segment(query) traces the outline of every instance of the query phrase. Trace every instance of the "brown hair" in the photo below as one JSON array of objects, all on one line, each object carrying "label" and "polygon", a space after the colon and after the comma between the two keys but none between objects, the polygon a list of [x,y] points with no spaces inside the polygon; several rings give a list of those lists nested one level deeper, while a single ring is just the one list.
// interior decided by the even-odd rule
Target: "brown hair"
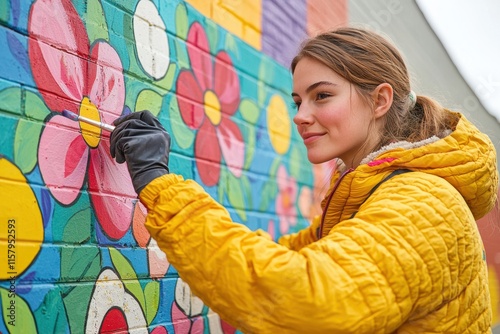
[{"label": "brown hair", "polygon": [[292,74],[298,62],[305,57],[309,57],[322,63],[350,82],[359,94],[368,101],[369,95],[379,84],[388,83],[393,87],[393,104],[385,116],[385,125],[382,131],[380,140],[375,150],[394,141],[406,140],[412,142],[422,140],[441,133],[446,128],[444,108],[438,103],[432,99],[424,96],[417,96],[416,104],[411,109],[410,90],[410,80],[406,65],[399,51],[387,40],[375,33],[364,29],[346,27],[323,33],[304,42],[299,52],[292,61],[291,68]]}]

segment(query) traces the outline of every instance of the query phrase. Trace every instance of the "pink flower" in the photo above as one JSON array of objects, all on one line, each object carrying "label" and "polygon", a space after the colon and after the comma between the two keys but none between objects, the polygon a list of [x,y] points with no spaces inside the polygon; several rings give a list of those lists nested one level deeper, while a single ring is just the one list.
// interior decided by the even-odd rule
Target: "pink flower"
[{"label": "pink flower", "polygon": [[277,173],[278,193],[276,200],[276,212],[279,217],[279,226],[281,234],[286,234],[289,230],[290,226],[295,226],[297,222],[297,212],[295,206],[295,202],[297,194],[298,188],[296,180],[293,177],[289,176],[284,166],[282,164],[278,169]]},{"label": "pink flower", "polygon": [[[125,287],[123,282],[114,271],[108,268],[104,268],[99,275],[95,283],[87,312],[85,330],[91,333],[128,333],[134,329],[147,327],[145,316],[140,304],[136,298]],[[158,330],[160,334],[162,330]]]},{"label": "pink flower", "polygon": [[202,313],[204,306],[202,301],[191,293],[191,290],[187,284],[179,278],[176,283],[175,292],[175,299],[172,304],[171,313],[171,317],[173,324],[175,334],[194,333],[204,333],[206,328],[207,332],[213,333],[234,334],[237,330],[218,317],[219,316],[210,309],[206,317],[210,319],[206,325],[204,323]]},{"label": "pink flower", "polygon": [[[125,91],[121,60],[112,46],[103,40],[99,40],[90,45],[84,25],[70,0],[38,0],[32,5],[29,20],[29,55],[34,79],[45,102],[52,111],[61,112],[65,109],[98,121],[112,123],[121,113],[124,105]],[[44,181],[56,200],[63,204],[68,205],[76,201],[84,185],[88,181],[88,191],[98,220],[106,234],[113,239],[120,239],[130,227],[134,200],[131,196],[134,192],[125,163],[119,166],[111,157],[109,151],[109,133],[103,132],[97,127],[73,121],[57,114],[48,121],[40,139],[38,158],[41,173]]]},{"label": "pink flower", "polygon": [[216,185],[220,179],[221,158],[223,157],[230,171],[237,177],[241,176],[245,153],[245,149],[241,132],[237,125],[229,118],[236,113],[240,102],[239,79],[228,54],[223,51],[219,52],[213,62],[210,53],[207,37],[201,25],[196,22],[191,26],[187,39],[187,45],[192,71],[181,70],[177,82],[177,98],[181,115],[184,122],[193,129],[198,129],[195,141],[194,153],[197,167],[201,180],[208,186]]}]

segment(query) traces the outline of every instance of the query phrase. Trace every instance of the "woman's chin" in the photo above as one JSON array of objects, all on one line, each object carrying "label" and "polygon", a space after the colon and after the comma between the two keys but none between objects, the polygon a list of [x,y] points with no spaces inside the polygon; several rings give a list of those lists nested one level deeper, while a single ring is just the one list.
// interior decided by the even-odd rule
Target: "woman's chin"
[{"label": "woman's chin", "polygon": [[308,154],[308,160],[313,164],[320,164],[331,160],[332,158],[320,155],[310,154]]}]

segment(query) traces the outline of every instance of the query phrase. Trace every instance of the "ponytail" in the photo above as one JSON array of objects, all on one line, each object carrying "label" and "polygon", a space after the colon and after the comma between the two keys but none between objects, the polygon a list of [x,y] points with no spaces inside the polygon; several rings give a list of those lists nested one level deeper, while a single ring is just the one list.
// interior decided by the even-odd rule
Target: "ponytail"
[{"label": "ponytail", "polygon": [[407,119],[403,123],[406,129],[406,138],[399,138],[402,140],[406,140],[412,142],[420,141],[431,137],[435,135],[440,135],[447,127],[447,123],[445,108],[433,99],[425,96],[417,96],[417,100],[415,106],[408,111]]}]

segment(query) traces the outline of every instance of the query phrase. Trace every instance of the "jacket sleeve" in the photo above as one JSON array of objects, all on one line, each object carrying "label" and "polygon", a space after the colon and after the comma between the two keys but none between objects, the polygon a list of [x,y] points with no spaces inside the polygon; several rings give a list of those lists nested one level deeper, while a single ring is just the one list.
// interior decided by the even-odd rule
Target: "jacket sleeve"
[{"label": "jacket sleeve", "polygon": [[[297,251],[292,250],[259,235],[243,225],[232,222],[227,211],[213,199],[197,183],[172,174],[157,178],[141,192],[140,199],[148,209],[146,227],[182,278],[199,298],[226,321],[246,333],[385,333],[395,331],[408,317],[419,296],[421,286],[429,285],[429,267],[443,276],[447,265],[434,261],[428,264],[413,247],[418,247],[423,241],[418,230],[410,228],[413,222],[393,211],[369,210],[367,214],[358,213],[356,218],[341,223],[334,227],[328,236]],[[434,237],[437,247],[446,247],[432,228],[427,227],[428,238]],[[381,221],[373,228],[369,221]],[[426,247],[425,253],[435,254]],[[436,303],[443,298],[438,296]]]},{"label": "jacket sleeve", "polygon": [[297,251],[310,244],[313,242],[317,241],[317,235],[321,220],[321,216],[314,217],[310,226],[296,233],[285,235],[279,238],[278,243],[292,250]]}]

